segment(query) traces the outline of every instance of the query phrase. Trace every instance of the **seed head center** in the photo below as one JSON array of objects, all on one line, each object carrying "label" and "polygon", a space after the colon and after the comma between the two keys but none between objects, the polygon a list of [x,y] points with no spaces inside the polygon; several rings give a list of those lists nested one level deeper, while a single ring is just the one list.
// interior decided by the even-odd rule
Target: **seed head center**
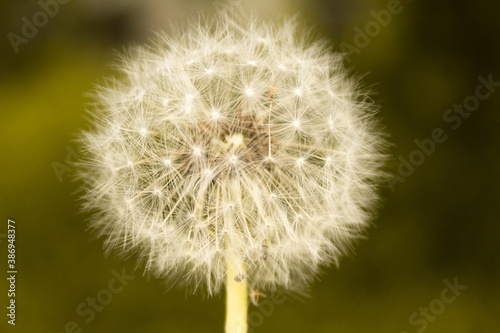
[{"label": "seed head center", "polygon": [[229,136],[226,136],[226,142],[227,144],[232,146],[233,147],[238,147],[243,143],[244,139],[243,135],[241,133],[237,133]]}]

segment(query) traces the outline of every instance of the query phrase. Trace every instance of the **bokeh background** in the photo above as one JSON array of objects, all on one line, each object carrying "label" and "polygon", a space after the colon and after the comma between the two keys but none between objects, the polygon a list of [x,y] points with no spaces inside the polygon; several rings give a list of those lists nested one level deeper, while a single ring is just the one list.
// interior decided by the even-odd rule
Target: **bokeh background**
[{"label": "bokeh background", "polygon": [[[429,138],[434,128],[442,128],[448,137],[405,180],[383,190],[384,203],[368,238],[357,245],[356,256],[342,260],[340,269],[328,268],[311,289],[310,298],[288,297],[286,301],[267,309],[250,307],[253,332],[379,332],[383,333],[442,332],[500,332],[499,187],[500,87],[454,130],[442,119],[446,110],[474,93],[480,76],[500,82],[500,19],[500,3],[485,0],[467,1],[401,0],[398,13],[365,43],[356,42],[358,28],[363,31],[374,18],[371,12],[387,9],[388,0],[295,0],[291,1],[243,0],[245,7],[255,9],[259,15],[272,19],[280,15],[300,13],[307,24],[315,27],[315,35],[329,39],[335,52],[356,49],[345,62],[352,74],[362,76],[375,93],[372,98],[381,106],[380,116],[391,137],[394,160],[389,169],[398,176],[399,155],[406,158],[417,148],[413,140]],[[162,30],[168,33],[173,25],[183,25],[201,9],[210,17],[219,3],[205,0],[126,0],[71,0],[59,5],[58,12],[15,52],[8,37],[9,32],[22,35],[23,16],[31,20],[42,8],[36,0],[15,1],[3,0],[0,5],[0,107],[0,194],[0,268],[1,332],[35,333],[40,332],[155,332],[222,332],[224,317],[223,296],[207,300],[178,289],[167,291],[162,281],[144,275],[141,265],[136,271],[135,257],[124,260],[102,252],[102,241],[86,230],[87,215],[79,212],[74,193],[79,185],[72,181],[69,161],[77,158],[72,152],[78,148],[72,141],[80,130],[87,127],[84,111],[90,101],[86,93],[104,77],[114,74],[110,65],[118,52],[152,37],[152,31]],[[6,324],[7,286],[5,278],[7,217],[17,221],[18,280],[17,285],[17,326]],[[115,273],[124,271],[133,278],[102,307],[90,321],[88,298],[103,297]],[[439,302],[446,281],[455,281],[468,288],[442,309]],[[419,308],[433,307],[426,320]]]}]

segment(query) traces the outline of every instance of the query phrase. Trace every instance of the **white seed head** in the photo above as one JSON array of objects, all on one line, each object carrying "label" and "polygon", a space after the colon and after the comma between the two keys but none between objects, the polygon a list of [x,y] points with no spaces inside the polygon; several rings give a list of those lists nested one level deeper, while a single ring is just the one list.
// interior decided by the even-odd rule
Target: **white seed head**
[{"label": "white seed head", "polygon": [[382,170],[386,143],[373,118],[374,108],[366,94],[358,89],[357,83],[346,76],[341,56],[331,53],[324,43],[307,43],[300,37],[293,20],[278,26],[222,12],[212,23],[193,23],[193,27],[173,38],[162,37],[150,47],[138,49],[122,61],[123,78],[97,90],[98,105],[94,111],[94,128],[82,135],[85,157],[80,163],[80,176],[85,182],[85,206],[95,212],[92,224],[106,236],[106,246],[124,251],[137,251],[146,263],[146,268],[168,279],[191,285],[195,289],[202,287],[210,294],[218,292],[224,283],[226,271],[225,262],[229,257],[245,265],[248,282],[257,289],[300,288],[308,284],[323,266],[338,262],[367,226],[378,198],[377,188],[386,175]]}]

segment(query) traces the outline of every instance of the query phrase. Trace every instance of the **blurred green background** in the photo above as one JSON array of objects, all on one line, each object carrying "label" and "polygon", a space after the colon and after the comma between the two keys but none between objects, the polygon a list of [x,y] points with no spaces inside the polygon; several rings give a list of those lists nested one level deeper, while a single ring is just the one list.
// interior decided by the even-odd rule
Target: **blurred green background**
[{"label": "blurred green background", "polygon": [[[376,23],[372,10],[378,13],[397,1],[339,0],[263,1],[244,2],[264,17],[300,13],[315,30],[315,35],[328,38],[336,51],[353,51],[347,64],[353,75],[364,75],[364,82],[377,93],[372,96],[381,107],[380,115],[393,143],[391,171],[398,176],[399,155],[407,159],[417,147],[414,141],[430,138],[434,128],[442,128],[447,136],[412,174],[383,192],[384,204],[368,238],[357,245],[356,256],[342,260],[340,269],[328,268],[311,289],[311,297],[297,300],[292,297],[272,308],[250,308],[251,327],[257,332],[379,332],[383,333],[442,332],[500,332],[499,180],[500,90],[493,93],[455,130],[442,118],[446,110],[474,93],[480,76],[500,82],[500,19],[500,4],[492,1],[402,0],[388,24]],[[135,257],[126,260],[102,254],[102,241],[86,230],[87,215],[79,212],[75,192],[79,184],[72,182],[68,161],[76,159],[72,153],[77,147],[72,141],[80,130],[87,127],[84,111],[90,101],[86,93],[105,76],[114,74],[110,64],[125,47],[148,40],[154,30],[170,31],[171,24],[182,25],[200,10],[211,16],[217,4],[211,1],[72,0],[60,5],[56,13],[15,51],[8,38],[10,31],[21,36],[24,16],[30,20],[42,9],[37,1],[4,1],[0,3],[2,41],[0,45],[0,148],[1,276],[5,276],[7,218],[17,221],[17,326],[6,324],[7,286],[5,278],[0,279],[1,313],[0,332],[142,332],[222,332],[224,317],[223,296],[208,300],[186,294],[184,290],[167,290],[162,281],[144,275],[141,266],[136,270]],[[448,304],[440,300],[447,281],[455,281],[468,288]],[[120,292],[109,293],[109,282],[124,271],[132,276]],[[87,302],[98,295],[106,304],[94,311]],[[358,32],[368,28],[371,35],[363,41]],[[429,315],[419,312],[430,306]]]}]

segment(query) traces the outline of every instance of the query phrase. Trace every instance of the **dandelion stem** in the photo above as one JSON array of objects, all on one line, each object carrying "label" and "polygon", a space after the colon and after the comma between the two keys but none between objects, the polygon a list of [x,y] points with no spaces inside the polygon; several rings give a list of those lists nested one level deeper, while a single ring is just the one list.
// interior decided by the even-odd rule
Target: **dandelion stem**
[{"label": "dandelion stem", "polygon": [[231,258],[227,260],[226,291],[226,316],[225,333],[247,333],[247,323],[248,293],[244,265],[240,265]]}]

